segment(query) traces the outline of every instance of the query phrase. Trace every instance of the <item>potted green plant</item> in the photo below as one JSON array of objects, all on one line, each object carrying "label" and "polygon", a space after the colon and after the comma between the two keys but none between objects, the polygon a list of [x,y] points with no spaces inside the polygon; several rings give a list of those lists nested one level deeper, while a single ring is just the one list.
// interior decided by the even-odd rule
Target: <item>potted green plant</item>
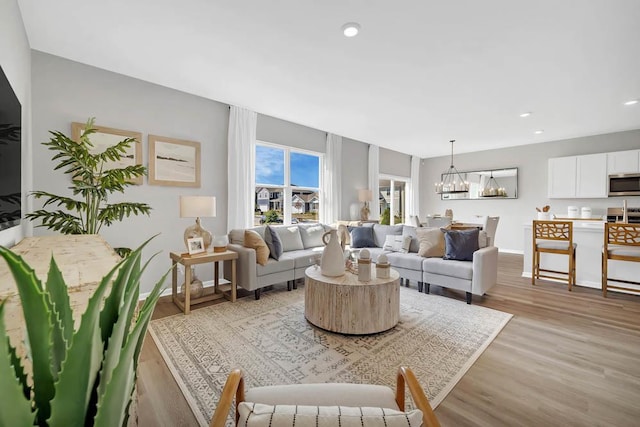
[{"label": "potted green plant", "polygon": [[29,266],[18,255],[0,246],[0,256],[6,261],[18,288],[24,316],[29,352],[27,356],[32,368],[31,381],[27,377],[23,362],[8,339],[4,321],[5,300],[0,305],[0,422],[0,426],[119,426],[126,425],[135,384],[138,359],[149,322],[166,275],[157,283],[137,314],[140,277],[148,262],[141,269],[141,252],[145,243],[120,262],[104,277],[91,297],[77,329],[75,330],[66,284],[53,258],[45,287]]},{"label": "potted green plant", "polygon": [[[146,175],[146,168],[141,165],[132,165],[120,168],[106,168],[107,162],[121,159],[131,145],[136,143],[135,138],[126,138],[98,153],[90,152],[93,145],[90,140],[90,136],[95,133],[94,118],[89,118],[78,142],[58,131],[51,131],[52,138],[43,144],[56,153],[51,160],[58,162],[53,170],[60,170],[71,176],[72,197],[53,194],[45,191],[35,191],[30,194],[37,199],[44,198],[45,201],[42,208],[26,215],[30,221],[41,220],[40,226],[59,231],[64,234],[99,234],[102,226],[109,226],[116,221],[122,221],[125,216],[144,214],[149,215],[151,208],[147,203],[131,202],[108,203],[108,195],[115,193],[124,193],[127,186],[134,185],[131,181],[135,178]],[[50,206],[55,208],[48,210]]]}]

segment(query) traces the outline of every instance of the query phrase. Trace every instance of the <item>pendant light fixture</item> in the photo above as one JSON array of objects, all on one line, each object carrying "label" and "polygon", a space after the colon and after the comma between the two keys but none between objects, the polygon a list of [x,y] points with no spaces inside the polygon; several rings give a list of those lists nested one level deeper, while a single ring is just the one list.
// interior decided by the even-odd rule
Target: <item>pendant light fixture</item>
[{"label": "pendant light fixture", "polygon": [[507,197],[506,188],[500,187],[497,181],[493,176],[493,171],[491,171],[489,180],[488,180],[483,189],[479,191],[479,197]]},{"label": "pendant light fixture", "polygon": [[465,181],[453,164],[453,144],[456,140],[451,140],[451,163],[449,168],[446,172],[442,174],[442,181],[438,183],[435,183],[435,190],[437,194],[466,193],[469,191],[469,183]]}]

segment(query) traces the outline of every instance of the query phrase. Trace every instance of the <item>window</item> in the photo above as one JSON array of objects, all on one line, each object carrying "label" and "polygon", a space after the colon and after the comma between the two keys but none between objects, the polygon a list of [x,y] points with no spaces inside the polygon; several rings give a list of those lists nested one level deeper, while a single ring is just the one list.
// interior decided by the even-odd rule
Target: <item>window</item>
[{"label": "window", "polygon": [[406,191],[410,181],[406,178],[393,177],[381,175],[379,183],[380,201],[380,215],[381,223],[391,225],[404,223],[406,212]]},{"label": "window", "polygon": [[256,147],[255,166],[255,206],[254,225],[269,223],[283,223],[287,224],[303,222],[319,222],[321,169],[322,155],[318,153],[308,152],[287,147],[263,143],[257,143]]}]

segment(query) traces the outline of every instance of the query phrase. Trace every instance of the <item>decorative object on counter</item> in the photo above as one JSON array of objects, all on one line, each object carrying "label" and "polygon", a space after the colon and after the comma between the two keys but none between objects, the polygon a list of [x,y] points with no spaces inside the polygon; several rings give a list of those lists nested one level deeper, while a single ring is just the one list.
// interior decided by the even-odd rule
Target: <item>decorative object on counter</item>
[{"label": "decorative object on counter", "polygon": [[330,277],[335,277],[344,275],[345,271],[345,266],[344,253],[337,234],[337,230],[332,229],[323,234],[322,240],[325,245],[322,255],[321,262],[321,274]]},{"label": "decorative object on counter", "polygon": [[376,265],[376,277],[379,278],[389,278],[390,276],[390,264],[386,255],[385,254],[381,254],[378,258]]},{"label": "decorative object on counter", "polygon": [[469,189],[469,184],[461,175],[455,167],[453,163],[453,144],[456,140],[451,140],[451,161],[449,169],[443,173],[441,182],[435,184],[435,192],[439,194],[464,193],[468,193]]},{"label": "decorative object on counter", "polygon": [[359,254],[358,267],[358,280],[362,282],[367,282],[371,280],[371,264],[370,251],[366,249],[362,249]]},{"label": "decorative object on counter", "polygon": [[537,215],[537,219],[540,220],[549,220],[551,219],[549,209],[550,211],[550,206],[548,205],[543,206],[545,207],[540,208],[536,207]]},{"label": "decorative object on counter", "polygon": [[578,218],[580,217],[579,212],[579,210],[577,206],[569,206],[568,209],[567,214],[568,218]]},{"label": "decorative object on counter", "polygon": [[372,201],[372,190],[366,189],[359,189],[358,194],[359,201],[363,203],[363,205],[360,211],[360,219],[363,221],[367,221],[369,217],[370,211],[369,206],[369,202]]},{"label": "decorative object on counter", "polygon": [[591,219],[592,217],[592,211],[591,207],[582,207],[581,209],[581,213],[580,215],[581,219]]},{"label": "decorative object on counter", "polygon": [[625,198],[623,201],[623,217],[622,222],[626,224],[627,222],[628,224],[628,210],[627,201]]},{"label": "decorative object on counter", "polygon": [[445,212],[444,216],[448,218],[453,219],[453,213],[452,209],[446,209]]},{"label": "decorative object on counter", "polygon": [[213,237],[212,241],[213,251],[216,252],[225,252],[227,248],[229,241],[228,237],[225,233],[224,235],[218,235]]},{"label": "decorative object on counter", "polygon": [[[191,278],[192,278],[189,290],[190,290],[190,299],[196,299],[202,297],[204,290],[203,283],[196,275],[195,266],[191,266]],[[180,296],[183,301],[185,298],[186,281],[181,286],[181,291]]]},{"label": "decorative object on counter", "polygon": [[212,234],[201,226],[200,217],[216,217],[216,198],[212,196],[180,196],[180,218],[196,218],[195,224],[188,227],[184,233],[184,242],[189,250],[188,239],[199,237],[203,239],[205,251],[211,246],[212,238]]},{"label": "decorative object on counter", "polygon": [[505,188],[499,186],[498,182],[493,176],[493,171],[490,171],[490,178],[486,183],[483,189],[479,191],[479,197],[507,197],[507,193]]}]

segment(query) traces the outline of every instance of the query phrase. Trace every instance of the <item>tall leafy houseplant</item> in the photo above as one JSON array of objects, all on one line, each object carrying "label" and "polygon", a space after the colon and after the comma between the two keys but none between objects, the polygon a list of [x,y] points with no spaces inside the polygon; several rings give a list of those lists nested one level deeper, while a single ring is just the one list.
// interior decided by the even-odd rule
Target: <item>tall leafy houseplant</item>
[{"label": "tall leafy houseplant", "polygon": [[[131,180],[146,174],[146,168],[141,165],[133,165],[120,168],[106,168],[107,162],[121,159],[131,145],[136,143],[135,138],[127,138],[99,153],[92,154],[90,151],[93,146],[89,136],[95,133],[94,117],[87,121],[78,143],[59,131],[51,132],[52,138],[43,144],[56,153],[51,160],[58,162],[54,170],[62,169],[65,174],[71,175],[73,197],[62,196],[43,191],[35,191],[31,193],[36,199],[42,198],[46,199],[43,208],[26,215],[29,220],[42,220],[41,226],[68,234],[98,234],[103,225],[109,226],[115,221],[122,221],[125,216],[144,214],[149,215],[151,208],[148,204],[132,202],[108,203],[108,196],[116,192],[123,193],[128,186],[134,185]],[[48,206],[54,206],[58,209],[46,210]]]},{"label": "tall leafy houseplant", "polygon": [[[4,321],[5,302],[0,303],[0,409],[0,426],[121,426],[126,424],[136,378],[138,359],[148,325],[166,275],[157,283],[136,316],[140,277],[148,262],[141,269],[141,252],[146,243],[124,259],[105,276],[90,299],[76,331],[75,329],[67,289],[60,271],[52,258],[45,287],[32,270],[19,256],[0,246],[0,256],[5,259],[15,279],[21,300],[29,346],[28,358],[32,366],[32,381],[28,381],[23,362],[8,339]],[[105,298],[110,282],[112,288]]]}]

